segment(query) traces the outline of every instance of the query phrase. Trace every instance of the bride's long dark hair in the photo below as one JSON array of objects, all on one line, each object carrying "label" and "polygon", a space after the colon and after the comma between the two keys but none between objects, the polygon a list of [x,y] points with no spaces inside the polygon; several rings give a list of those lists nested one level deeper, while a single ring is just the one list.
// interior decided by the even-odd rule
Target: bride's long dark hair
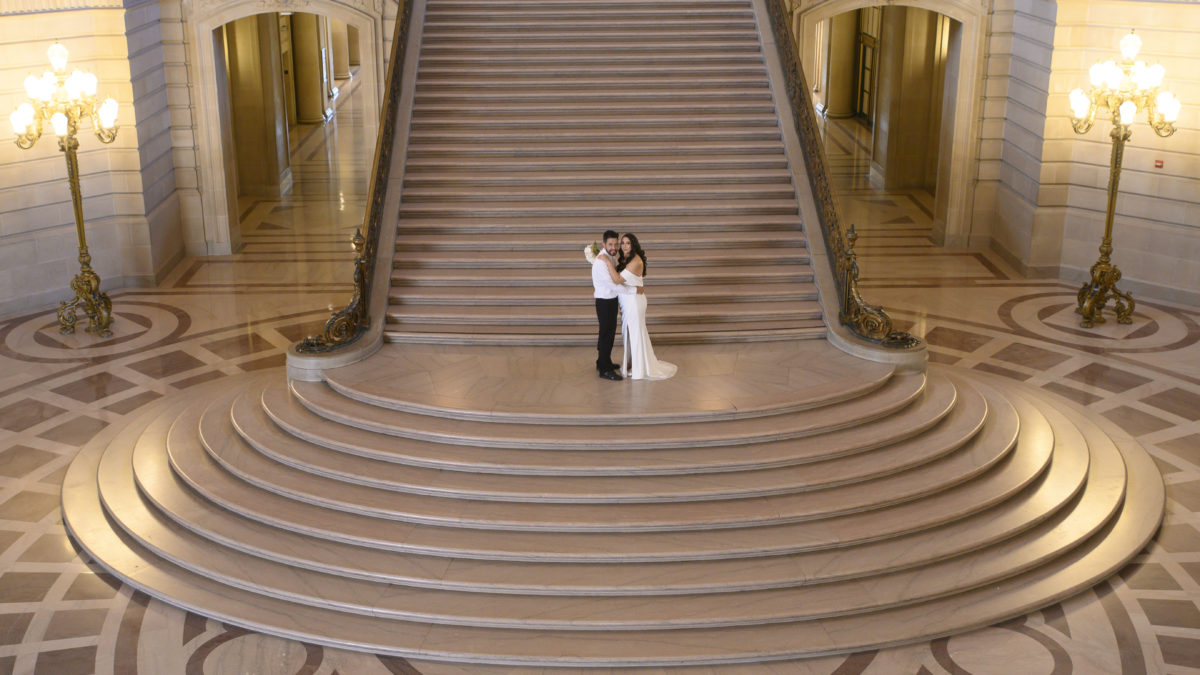
[{"label": "bride's long dark hair", "polygon": [[643,268],[642,277],[646,276],[648,268],[648,263],[644,252],[636,236],[631,233],[627,233],[621,236],[621,240],[628,238],[630,242],[631,246],[630,254],[627,258],[624,252],[619,246],[618,253],[618,262],[616,268],[618,272],[623,271],[635,255],[641,257],[643,264]]}]

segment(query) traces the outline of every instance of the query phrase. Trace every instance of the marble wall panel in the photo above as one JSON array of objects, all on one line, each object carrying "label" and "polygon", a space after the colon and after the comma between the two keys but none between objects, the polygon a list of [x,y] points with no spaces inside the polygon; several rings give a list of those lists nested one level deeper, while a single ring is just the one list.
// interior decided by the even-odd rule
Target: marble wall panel
[{"label": "marble wall panel", "polygon": [[998,0],[994,6],[987,69],[990,84],[993,79],[1003,83],[1003,94],[985,104],[983,125],[1002,145],[998,165],[980,173],[980,183],[996,181],[995,190],[977,190],[972,231],[974,239],[985,239],[1007,259],[1025,270],[1042,265],[1030,258],[1039,249],[1033,246],[1035,239],[1041,243],[1045,240],[1034,235],[1034,222],[1041,169],[1041,133],[1045,123],[1046,99],[1053,46],[1055,3],[1042,0]]},{"label": "marble wall panel", "polygon": [[171,153],[173,143],[167,93],[166,52],[169,44],[164,36],[159,0],[126,0],[126,33],[132,84],[137,108],[139,151],[139,174],[142,184],[143,213],[149,236],[143,237],[151,246],[140,248],[147,259],[139,261],[141,269],[152,275],[166,270],[168,264],[179,260],[183,256],[182,218],[179,212],[173,163]]}]

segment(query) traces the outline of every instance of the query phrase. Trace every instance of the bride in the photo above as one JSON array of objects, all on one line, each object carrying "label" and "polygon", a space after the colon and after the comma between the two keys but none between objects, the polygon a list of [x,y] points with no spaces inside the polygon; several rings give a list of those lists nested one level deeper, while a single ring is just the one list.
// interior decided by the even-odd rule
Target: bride
[{"label": "bride", "polygon": [[[668,379],[678,371],[676,365],[656,359],[646,326],[647,299],[645,294],[618,295],[622,317],[623,353],[621,369],[622,374],[635,380],[646,379]],[[620,238],[619,257],[616,269],[626,285],[637,287],[643,286],[643,278],[646,273],[646,257],[635,235],[629,232]]]}]

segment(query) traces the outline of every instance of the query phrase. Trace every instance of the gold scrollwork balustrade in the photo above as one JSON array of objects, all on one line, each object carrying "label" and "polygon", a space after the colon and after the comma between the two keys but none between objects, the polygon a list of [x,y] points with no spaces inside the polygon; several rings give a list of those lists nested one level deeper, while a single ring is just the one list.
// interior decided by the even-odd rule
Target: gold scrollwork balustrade
[{"label": "gold scrollwork balustrade", "polygon": [[819,225],[826,245],[839,299],[839,322],[860,338],[891,348],[907,349],[921,345],[920,339],[906,332],[895,330],[891,319],[882,307],[867,303],[858,291],[859,269],[854,248],[858,236],[852,224],[848,231],[843,231],[831,188],[828,170],[814,109],[808,95],[808,87],[801,69],[790,29],[790,13],[787,0],[766,0],[773,34],[783,70],[788,98],[818,213]]},{"label": "gold scrollwork balustrade", "polygon": [[320,334],[306,337],[296,345],[296,351],[305,354],[329,353],[351,344],[365,333],[370,326],[369,308],[378,249],[382,228],[382,215],[392,158],[396,124],[412,13],[412,0],[400,0],[390,60],[388,65],[384,101],[368,193],[369,199],[362,227],[354,234],[353,245],[356,253],[354,265],[352,297],[346,307],[333,313]]}]

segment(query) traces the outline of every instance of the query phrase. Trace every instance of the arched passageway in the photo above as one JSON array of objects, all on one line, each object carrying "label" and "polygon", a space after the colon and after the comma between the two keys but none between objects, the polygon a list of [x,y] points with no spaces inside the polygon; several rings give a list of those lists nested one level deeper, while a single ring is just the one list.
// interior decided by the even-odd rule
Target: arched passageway
[{"label": "arched passageway", "polygon": [[951,245],[964,245],[968,236],[979,139],[979,92],[984,43],[981,9],[972,5],[938,0],[880,5],[864,0],[828,0],[799,3],[793,13],[793,28],[806,78],[814,89],[814,105],[829,118],[857,119],[866,131],[858,135],[868,160],[872,185],[888,189],[927,189],[933,196],[934,240]]},{"label": "arched passageway", "polygon": [[377,114],[382,93],[384,23],[381,11],[368,13],[358,4],[333,0],[314,0],[306,5],[304,13],[294,12],[295,4],[285,0],[241,1],[204,6],[186,21],[195,51],[190,77],[195,94],[195,137],[205,240],[209,254],[228,254],[238,248],[238,196],[249,194],[279,194],[287,191],[291,179],[287,157],[289,146],[288,131],[299,125],[325,122],[334,114],[338,79],[345,80],[355,67],[362,106],[368,116]]}]

